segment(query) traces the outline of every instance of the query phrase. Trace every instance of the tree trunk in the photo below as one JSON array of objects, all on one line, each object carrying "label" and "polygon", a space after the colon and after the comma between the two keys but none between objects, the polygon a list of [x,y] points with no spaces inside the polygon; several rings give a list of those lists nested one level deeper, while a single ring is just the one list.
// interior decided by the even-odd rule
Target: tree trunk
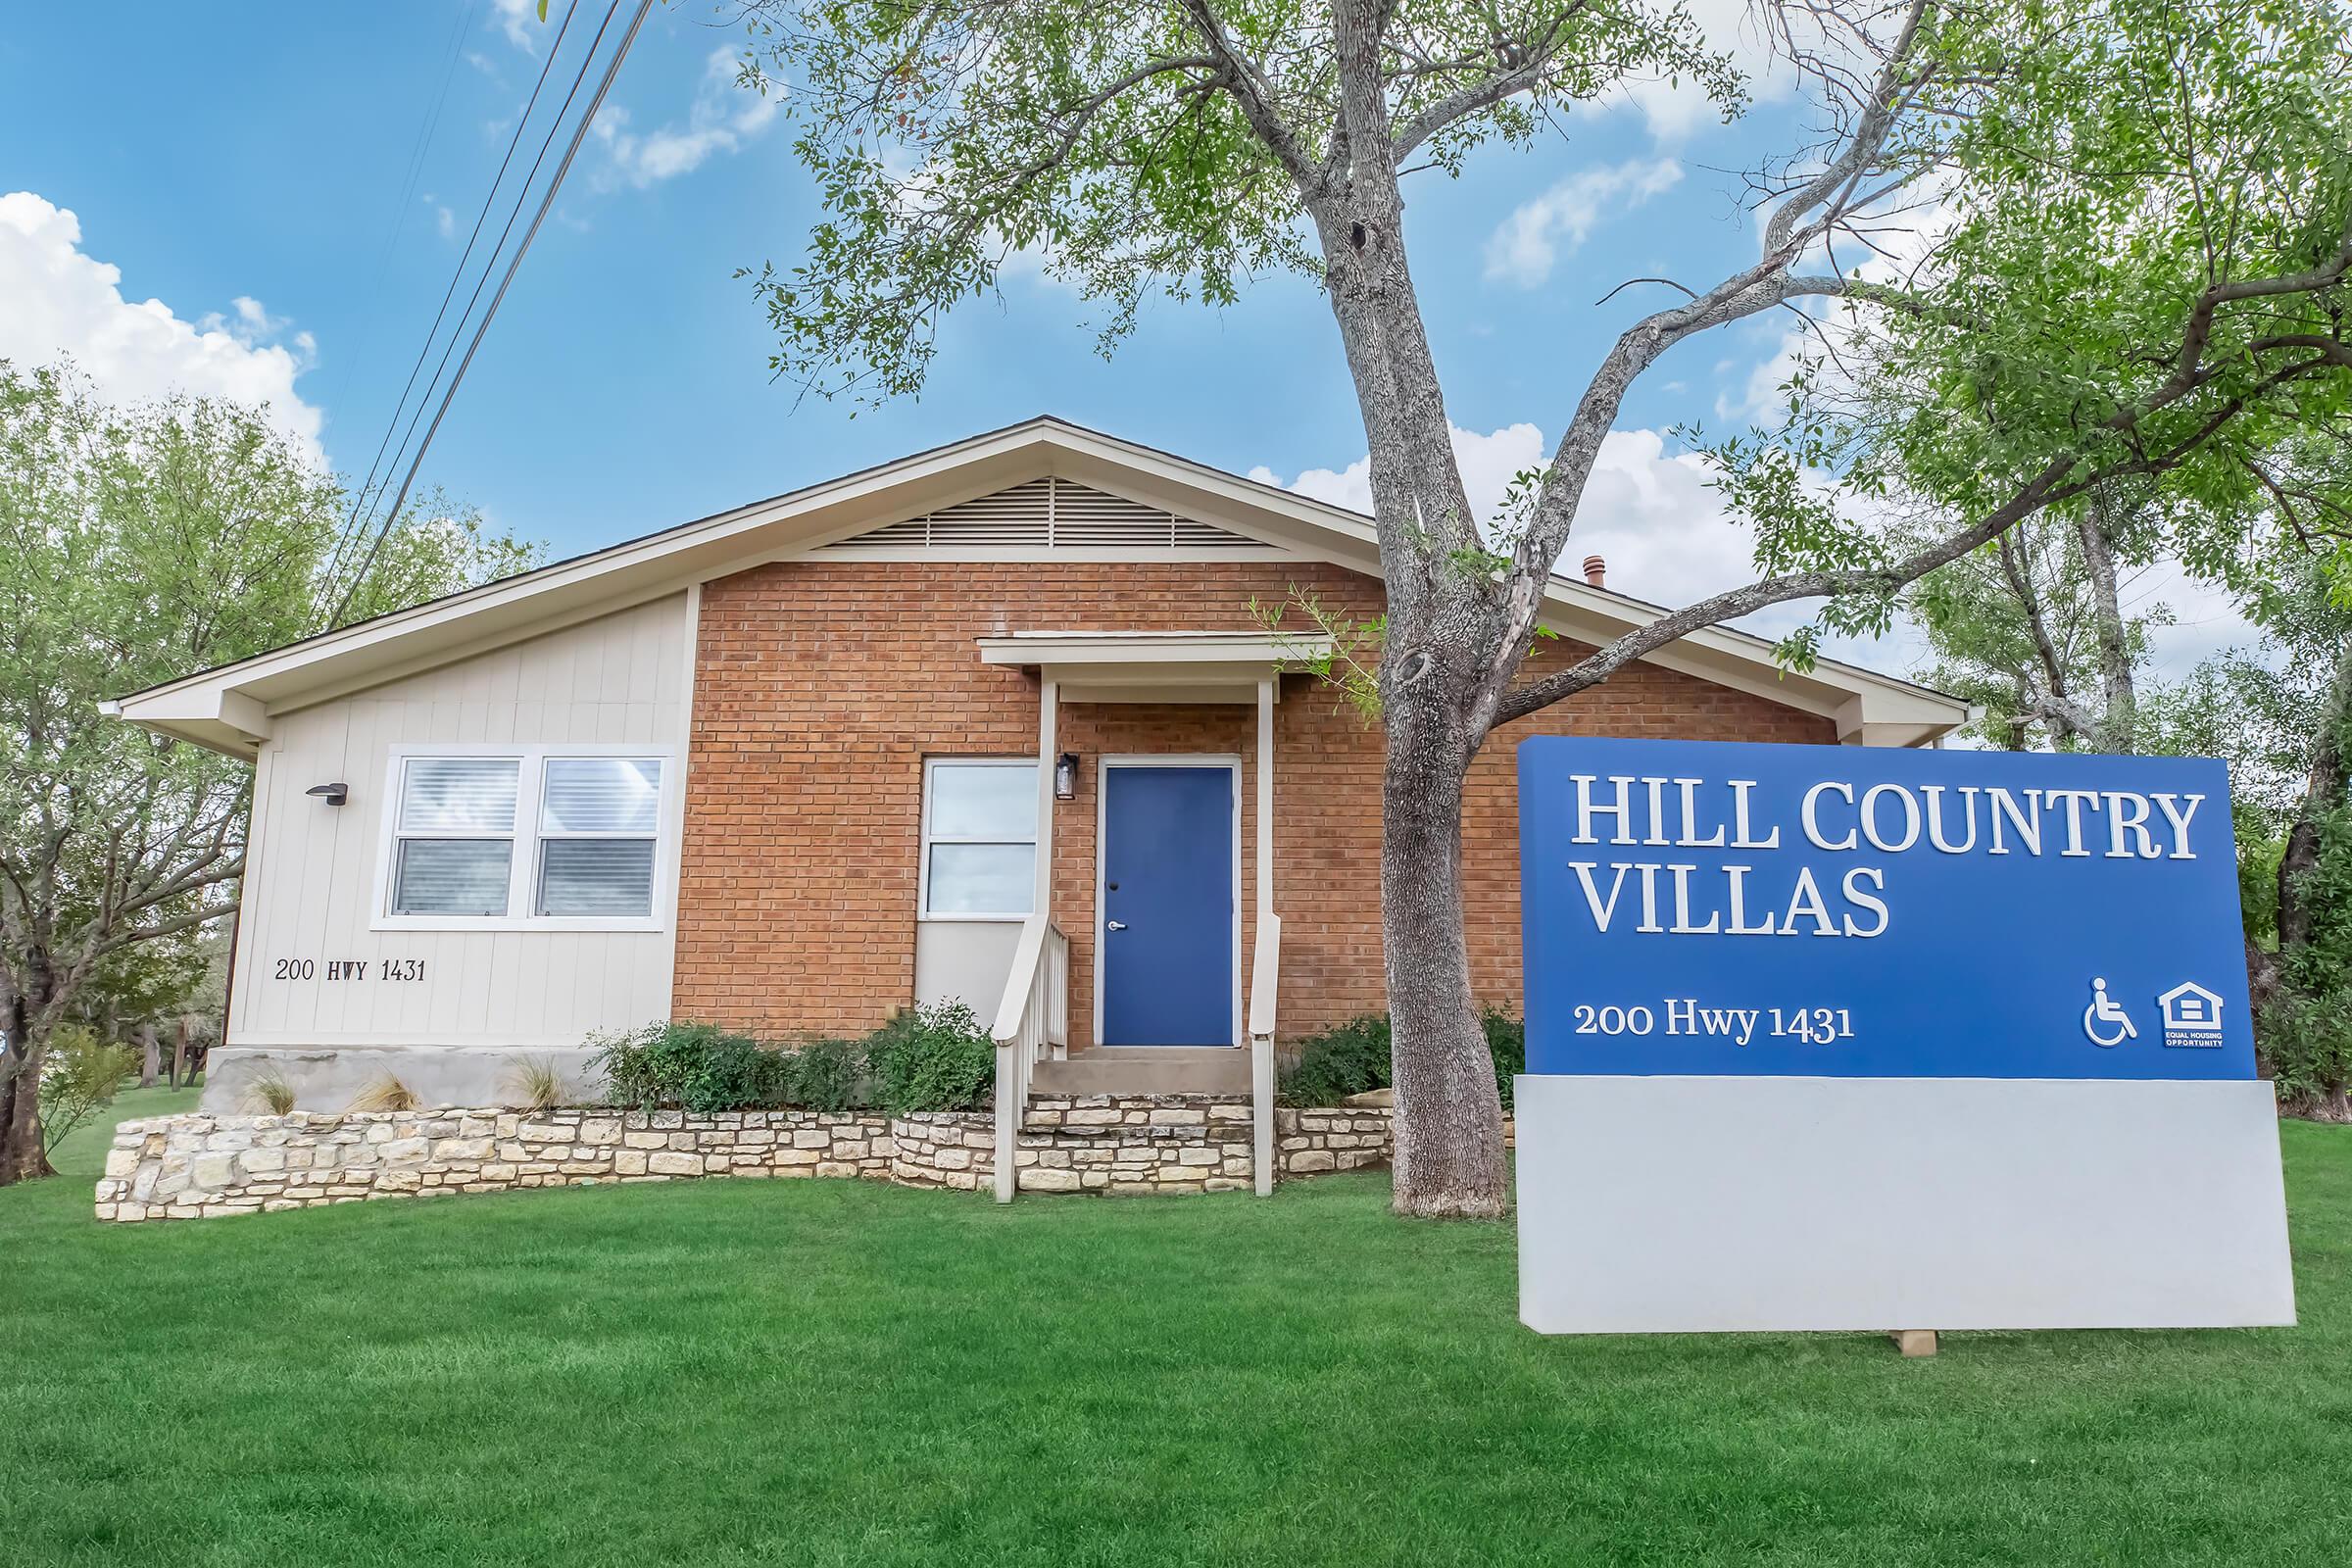
[{"label": "tree trunk", "polygon": [[1400,1215],[1495,1218],[1504,1212],[1508,1188],[1499,1100],[1491,1052],[1478,1018],[1469,976],[1460,869],[1460,807],[1469,749],[1455,738],[1437,692],[1391,699],[1384,788],[1382,883],[1385,964],[1394,1034],[1395,1130],[1394,1207]]},{"label": "tree trunk", "polygon": [[142,1023],[138,1032],[143,1055],[139,1088],[150,1089],[155,1086],[161,1069],[159,1037],[154,1022]]},{"label": "tree trunk", "polygon": [[2077,519],[2079,537],[2092,591],[2094,623],[2099,646],[2103,706],[2095,739],[2099,751],[2123,755],[2136,750],[2136,697],[2127,630],[2120,607],[2108,496],[2103,488],[2093,488]]},{"label": "tree trunk", "polygon": [[169,1064],[169,1086],[175,1091],[179,1088],[187,1054],[189,1032],[186,1018],[184,1014],[175,1021],[175,1037]]},{"label": "tree trunk", "polygon": [[32,1025],[34,1009],[26,996],[11,996],[7,1019],[4,1061],[0,1059],[0,1188],[20,1181],[55,1174],[44,1153],[39,1111],[38,1086],[47,1041],[45,1030],[36,1035]]}]

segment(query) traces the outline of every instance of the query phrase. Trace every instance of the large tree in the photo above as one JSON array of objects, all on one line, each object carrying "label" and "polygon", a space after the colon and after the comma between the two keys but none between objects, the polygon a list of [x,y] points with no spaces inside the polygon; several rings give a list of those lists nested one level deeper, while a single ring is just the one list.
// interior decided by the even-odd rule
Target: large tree
[{"label": "large tree", "polygon": [[[1667,303],[1627,322],[1581,382],[1560,385],[1565,433],[1508,519],[1472,515],[1409,264],[1406,213],[1405,180],[1451,176],[1485,148],[1525,146],[1634,79],[1676,75],[1740,114],[1744,84],[1681,6],[1598,0],[754,0],[745,82],[781,95],[827,210],[801,264],[759,271],[783,376],[823,392],[885,398],[920,388],[943,316],[1026,251],[1107,308],[1106,347],[1153,291],[1224,303],[1264,270],[1302,272],[1325,293],[1363,420],[1388,609],[1378,684],[1385,734],[1383,916],[1398,1113],[1396,1205],[1417,1214],[1497,1214],[1507,1194],[1496,1090],[1470,991],[1458,864],[1464,771],[1495,728],[1577,694],[1682,635],[1789,600],[1821,600],[1822,613],[1785,649],[1801,663],[1824,633],[1885,626],[1905,584],[2107,484],[2140,480],[2213,508],[2245,479],[2231,454],[2276,444],[2275,418],[2341,406],[2352,367],[2341,312],[2352,245],[2347,27],[2337,0],[2030,0],[1990,7],[1933,0],[1785,0],[1756,9],[1820,131],[1752,171],[1757,253],[1720,278],[1581,280],[1592,298],[1628,283]],[[1788,307],[1821,330],[1826,354],[1866,360],[1906,403],[1857,409],[1817,379],[1793,385],[1788,428],[1716,446],[1730,499],[1755,520],[1758,577],[1536,674],[1522,669],[1602,441],[1636,378],[1695,334]],[[1936,471],[1957,506],[1931,539],[1906,541],[1884,506],[1895,470]]]},{"label": "large tree", "polygon": [[[38,1087],[51,1034],[92,988],[120,981],[136,945],[171,942],[235,912],[252,771],[241,763],[101,717],[99,700],[258,653],[318,629],[362,559],[340,490],[256,411],[203,399],[111,408],[68,368],[25,371],[0,364],[0,1185],[44,1173]],[[535,552],[430,502],[398,518],[353,601],[355,614],[376,613],[531,564]]]}]

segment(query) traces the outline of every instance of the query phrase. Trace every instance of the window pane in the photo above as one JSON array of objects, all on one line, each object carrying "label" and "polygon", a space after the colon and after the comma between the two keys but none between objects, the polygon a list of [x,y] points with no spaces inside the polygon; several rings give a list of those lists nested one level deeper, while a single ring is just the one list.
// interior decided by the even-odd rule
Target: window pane
[{"label": "window pane", "polygon": [[544,915],[645,916],[651,913],[654,841],[620,839],[557,839],[542,842],[540,887],[537,912]]},{"label": "window pane", "polygon": [[546,762],[544,831],[552,833],[594,832],[653,832],[657,829],[662,764],[658,760],[631,760],[612,758],[551,759]]},{"label": "window pane", "polygon": [[928,913],[1026,914],[1030,911],[1034,889],[1035,847],[1031,845],[943,844],[932,846],[928,886]]},{"label": "window pane", "polygon": [[519,762],[512,759],[417,759],[407,761],[398,825],[403,832],[512,832],[514,822]]},{"label": "window pane", "polygon": [[1036,765],[976,765],[965,763],[939,763],[933,767],[930,833],[936,838],[1035,839],[1038,783]]},{"label": "window pane", "polygon": [[508,840],[403,840],[400,844],[392,912],[399,914],[501,915],[507,914],[512,846]]}]

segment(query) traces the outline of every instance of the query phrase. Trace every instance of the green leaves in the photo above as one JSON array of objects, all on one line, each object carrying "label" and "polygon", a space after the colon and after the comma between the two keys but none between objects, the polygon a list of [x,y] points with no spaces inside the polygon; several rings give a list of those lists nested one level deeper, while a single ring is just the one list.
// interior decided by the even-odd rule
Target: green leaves
[{"label": "green leaves", "polygon": [[[791,82],[781,102],[798,128],[794,149],[815,180],[824,211],[800,263],[746,269],[777,340],[770,369],[804,388],[870,403],[920,391],[944,317],[962,301],[995,294],[1007,271],[1033,268],[1072,286],[1092,307],[1101,349],[1114,350],[1152,298],[1228,305],[1254,279],[1279,271],[1322,277],[1311,207],[1345,202],[1353,152],[1340,135],[1339,73],[1329,6],[1300,0],[1173,0],[1115,8],[1085,0],[768,0],[753,5],[747,75]],[[1492,140],[1524,145],[1547,125],[1550,110],[1596,97],[1629,78],[1668,74],[1700,81],[1729,117],[1744,103],[1744,84],[1683,6],[1408,3],[1394,6],[1384,66],[1387,110],[1396,162],[1457,174],[1470,152]],[[1292,160],[1319,168],[1311,192]]]},{"label": "green leaves", "polygon": [[[338,559],[344,501],[338,487],[254,411],[197,398],[127,408],[105,405],[70,368],[22,370],[0,361],[0,602],[11,607],[0,626],[0,993],[15,987],[34,1007],[36,1038],[90,986],[135,996],[147,977],[127,956],[132,943],[162,942],[183,968],[198,959],[188,932],[230,907],[241,858],[250,767],[102,716],[99,701],[250,656],[315,632],[354,565]],[[364,614],[401,607],[531,563],[537,553],[462,513],[419,507],[399,522],[359,601]]]}]

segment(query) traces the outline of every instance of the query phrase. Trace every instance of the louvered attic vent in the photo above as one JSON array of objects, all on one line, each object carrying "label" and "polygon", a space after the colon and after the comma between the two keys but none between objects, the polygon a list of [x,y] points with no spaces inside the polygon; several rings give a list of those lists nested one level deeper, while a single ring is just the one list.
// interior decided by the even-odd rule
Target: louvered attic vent
[{"label": "louvered attic vent", "polygon": [[926,514],[889,524],[822,547],[833,550],[861,550],[877,548],[948,550],[962,549],[1051,550],[1059,549],[1232,549],[1259,551],[1269,548],[1243,535],[1055,477],[1046,477]]}]

